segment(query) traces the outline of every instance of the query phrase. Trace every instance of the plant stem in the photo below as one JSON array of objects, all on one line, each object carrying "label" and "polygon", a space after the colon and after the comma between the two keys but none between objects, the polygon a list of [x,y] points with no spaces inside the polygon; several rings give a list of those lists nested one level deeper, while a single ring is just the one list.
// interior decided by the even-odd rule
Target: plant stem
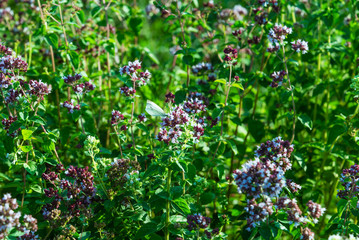
[{"label": "plant stem", "polygon": [[[111,80],[110,75],[111,77],[111,72],[110,55],[108,51],[107,52],[106,56],[107,58],[107,63],[108,77],[107,81],[108,89],[108,95],[110,103],[110,109],[114,108],[113,107],[113,104],[111,92]],[[107,31],[107,41],[109,41],[110,37],[110,28],[108,16],[108,9],[112,1],[113,0],[110,0],[106,7],[106,5],[105,0],[103,0],[103,6],[105,10],[106,25]],[[106,146],[110,145],[109,144],[110,134],[110,128],[108,128],[107,133],[106,142]]]},{"label": "plant stem", "polygon": [[[136,98],[134,94],[134,98],[132,104],[131,113],[130,126],[131,130],[131,134],[133,146],[134,150],[136,148],[135,137],[134,139],[133,124],[133,120],[135,104]],[[134,80],[133,81],[133,86],[134,92],[136,88],[136,84]],[[136,162],[137,160],[137,155],[135,154],[134,154]]]},{"label": "plant stem", "polygon": [[[23,169],[23,183],[24,181],[23,189],[23,193],[21,203],[21,208],[23,208],[24,199],[26,191],[26,171],[24,167]],[[27,151],[26,158],[26,163],[28,163],[28,158],[29,154]]]},{"label": "plant stem", "polygon": [[[187,48],[187,44],[185,40],[184,25],[181,18],[181,13],[178,7],[178,6],[177,4],[177,9],[178,17],[181,29],[182,37],[183,41],[182,44],[184,49]],[[187,80],[186,85],[188,89],[190,82],[190,69],[188,64],[187,66]],[[188,3],[188,8],[191,5],[192,1],[193,0],[191,0],[189,4]]]},{"label": "plant stem", "polygon": [[[166,230],[165,235],[165,240],[169,240],[170,238],[169,239],[170,234],[169,230],[170,212],[170,205],[171,201],[168,199],[166,199],[166,221],[165,226]],[[169,159],[169,163],[167,171],[167,188],[168,198],[170,195],[171,180],[171,176],[172,170],[170,168],[172,157]]]},{"label": "plant stem", "polygon": [[117,129],[117,127],[116,126],[112,127],[114,128],[116,135],[119,146],[121,156],[123,159],[122,146],[121,148],[121,143]]},{"label": "plant stem", "polygon": [[293,111],[293,119],[292,132],[292,136],[290,142],[292,144],[294,140],[295,136],[296,118],[296,111],[294,99],[294,89],[292,87],[290,80],[289,73],[287,65],[287,58],[286,60],[284,45],[282,45],[283,55],[283,62],[285,66],[285,69],[287,74],[289,86],[290,92],[291,90],[291,95]]},{"label": "plant stem", "polygon": [[[228,88],[226,94],[225,102],[224,104],[225,108],[227,106],[227,102],[231,86],[231,81],[232,69],[232,65],[230,65],[230,69],[229,78],[228,84],[227,82]],[[224,136],[223,135],[223,133],[224,125],[223,127],[224,117],[224,109],[222,114],[221,121],[221,130],[220,137]],[[216,149],[214,154],[212,158],[212,162],[213,161],[216,155],[221,143],[221,141],[219,141],[219,142]]]}]

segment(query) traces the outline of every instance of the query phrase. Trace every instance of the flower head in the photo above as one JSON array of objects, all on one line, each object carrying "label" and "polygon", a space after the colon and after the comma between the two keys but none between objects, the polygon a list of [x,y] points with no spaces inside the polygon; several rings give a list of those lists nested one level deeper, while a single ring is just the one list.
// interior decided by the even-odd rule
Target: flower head
[{"label": "flower head", "polygon": [[286,26],[281,25],[276,23],[274,27],[271,29],[270,30],[268,36],[269,41],[273,44],[278,43],[283,43],[283,42],[287,36],[288,35],[292,33],[292,28],[290,28]]},{"label": "flower head", "polygon": [[305,40],[298,39],[298,40],[291,42],[292,48],[295,52],[305,54],[307,53],[309,49],[308,46],[308,42],[304,41]]}]

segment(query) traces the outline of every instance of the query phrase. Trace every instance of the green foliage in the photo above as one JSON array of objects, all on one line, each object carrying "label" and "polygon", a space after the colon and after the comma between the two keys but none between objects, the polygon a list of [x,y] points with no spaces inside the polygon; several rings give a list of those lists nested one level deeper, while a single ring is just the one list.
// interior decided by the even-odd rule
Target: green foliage
[{"label": "green foliage", "polygon": [[[342,198],[337,197],[337,191],[345,188],[342,171],[359,162],[359,129],[358,20],[359,3],[355,1],[268,1],[264,5],[257,1],[203,1],[199,0],[169,1],[71,1],[67,0],[39,1],[9,1],[1,1],[0,79],[1,101],[0,114],[2,122],[0,133],[0,198],[9,192],[20,206],[14,211],[30,215],[37,219],[37,235],[42,239],[190,239],[243,239],[301,239],[305,229],[312,231],[318,239],[328,239],[330,235],[359,236],[358,217],[358,196],[355,191]],[[297,193],[287,183],[278,195],[269,197],[274,204],[280,196],[294,199],[309,223],[292,224],[287,209],[272,207],[273,213],[248,231],[250,212],[246,208],[251,197],[244,192],[239,193],[233,173],[258,157],[254,153],[258,146],[279,136],[295,146],[290,161],[292,166],[282,177],[303,186]],[[267,48],[277,44],[269,36],[276,23],[289,27],[293,30],[280,41],[276,52]],[[317,225],[306,204],[311,200],[326,208]],[[19,239],[25,233],[20,227],[6,229],[5,239]],[[211,218],[210,224],[191,228],[191,217],[199,219]],[[44,214],[56,199],[61,199],[61,205],[48,215]],[[308,42],[308,52],[294,44],[299,39]],[[124,66],[140,61],[141,68],[133,70]],[[95,189],[93,196],[84,190],[87,183]],[[261,188],[259,205],[268,197]],[[80,78],[71,83],[67,78],[80,73]],[[78,191],[73,196],[65,180]],[[71,175],[71,166],[76,167],[77,175]],[[83,176],[79,172],[88,170],[89,175]],[[10,56],[23,59],[7,61]],[[271,157],[277,153],[267,149]],[[19,223],[27,225],[23,216]],[[248,184],[257,185],[251,178]],[[49,180],[52,173],[58,177]],[[57,195],[48,193],[55,189]],[[38,89],[31,80],[37,81]]]}]

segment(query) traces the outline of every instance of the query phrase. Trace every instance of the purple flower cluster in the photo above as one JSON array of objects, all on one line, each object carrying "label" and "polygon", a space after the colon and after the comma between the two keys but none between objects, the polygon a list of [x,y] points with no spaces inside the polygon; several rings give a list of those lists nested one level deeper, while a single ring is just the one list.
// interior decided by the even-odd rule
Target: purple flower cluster
[{"label": "purple flower cluster", "polygon": [[274,45],[271,43],[269,43],[267,50],[267,52],[273,53],[278,51],[280,47],[281,46],[277,43],[274,44]]},{"label": "purple flower cluster", "polygon": [[310,216],[314,219],[314,223],[317,223],[319,218],[323,215],[326,210],[326,209],[321,207],[320,204],[314,203],[311,199],[307,204],[308,210],[310,214]]},{"label": "purple flower cluster", "polygon": [[15,57],[11,55],[7,55],[0,58],[0,71],[1,71],[6,74],[10,74],[17,70],[20,72],[27,72],[28,65],[25,61],[20,58],[22,57]]},{"label": "purple flower cluster", "polygon": [[[284,176],[285,172],[291,168],[290,157],[294,147],[287,141],[283,141],[280,137],[277,137],[260,145],[255,152],[256,159],[254,161],[250,161],[244,164],[242,170],[234,170],[234,179],[238,187],[238,191],[245,194],[250,197],[259,198],[263,195],[270,197],[278,197],[282,190],[287,184],[287,182]],[[301,186],[292,184],[294,189],[297,189]]]},{"label": "purple flower cluster", "polygon": [[191,114],[195,114],[200,113],[206,111],[206,108],[208,104],[208,99],[205,97],[200,93],[196,92],[190,92],[186,100],[183,104],[183,108],[187,113]]},{"label": "purple flower cluster", "polygon": [[[292,33],[292,28],[285,26],[276,23],[274,27],[269,31],[268,38],[270,43],[267,49],[268,52],[275,52],[279,50],[280,46],[285,44],[284,40],[285,40],[288,35]],[[298,39],[299,40],[292,41],[291,44],[292,49],[296,52],[304,54],[308,52],[309,48],[308,47],[308,42]]]},{"label": "purple flower cluster", "polygon": [[211,221],[212,220],[208,217],[205,217],[200,214],[195,214],[193,215],[189,215],[187,216],[188,230],[190,231],[200,229],[204,229],[208,227]]},{"label": "purple flower cluster", "polygon": [[358,195],[359,189],[358,180],[359,182],[359,166],[358,164],[354,164],[348,169],[344,169],[342,172],[340,180],[341,184],[344,188],[344,190],[340,190],[337,195],[339,198],[346,199],[350,199]]},{"label": "purple flower cluster", "polygon": [[171,103],[169,102],[174,103],[175,103],[175,95],[172,93],[170,92],[166,94],[165,97],[166,97],[165,102],[167,103]]},{"label": "purple flower cluster", "polygon": [[23,223],[20,222],[21,212],[15,212],[18,207],[17,200],[11,197],[9,193],[4,195],[0,202],[0,239],[6,239],[11,229],[15,228],[19,231],[23,232],[24,234],[16,239],[39,239],[35,233],[38,229],[37,220],[30,215],[23,215]]},{"label": "purple flower cluster", "polygon": [[289,141],[285,141],[280,138],[282,137],[277,137],[270,141],[271,140],[269,140],[257,147],[257,149],[255,152],[255,156],[259,158],[264,163],[268,161],[275,163],[276,167],[279,167],[285,172],[290,169],[291,169],[292,165],[290,160],[291,154],[294,150],[293,146]]},{"label": "purple flower cluster", "polygon": [[269,197],[277,197],[282,192],[282,188],[286,186],[286,182],[284,176],[284,171],[274,163],[268,160],[263,161],[257,157],[254,161],[250,161],[244,164],[242,170],[234,170],[234,178],[236,185],[237,183],[239,193],[243,193],[250,197],[257,199],[261,197],[261,195],[265,195]]},{"label": "purple flower cluster", "polygon": [[292,33],[292,28],[287,27],[280,24],[276,23],[274,27],[271,29],[270,30],[268,36],[269,41],[273,44],[279,43],[283,43],[283,42],[288,35]]},{"label": "purple flower cluster", "polygon": [[264,11],[263,10],[262,8],[258,8],[254,10],[257,10],[253,12],[255,12],[255,19],[254,17],[255,22],[259,25],[265,25],[269,22],[267,21],[268,15],[268,13]]},{"label": "purple flower cluster", "polygon": [[[161,129],[156,138],[157,140],[165,142],[166,144],[173,143],[179,143],[179,139],[184,132],[186,137],[191,136],[194,143],[198,143],[200,138],[200,137],[204,135],[204,128],[206,125],[204,122],[204,118],[197,118],[196,114],[206,111],[206,107],[209,101],[201,94],[197,92],[191,92],[184,103],[181,105],[172,107],[170,112],[167,117],[162,118]],[[173,97],[167,93],[169,101]]]},{"label": "purple flower cluster", "polygon": [[201,62],[203,63],[199,63],[193,66],[192,67],[192,71],[194,75],[202,75],[208,71],[213,71],[213,67],[211,63],[207,63]]},{"label": "purple flower cluster", "polygon": [[16,137],[17,136],[19,131],[20,131],[20,127],[17,131],[14,131],[14,132],[10,134],[9,130],[10,130],[11,125],[16,121],[17,121],[17,117],[15,115],[14,117],[10,116],[9,117],[7,120],[6,118],[2,119],[3,129],[7,131],[7,135],[12,137]]},{"label": "purple flower cluster", "polygon": [[0,73],[0,88],[7,88],[12,84],[11,82],[11,78],[10,78],[6,75],[4,73]]},{"label": "purple flower cluster", "polygon": [[265,221],[269,216],[273,214],[273,204],[270,198],[265,198],[264,202],[257,203],[255,199],[247,200],[247,207],[245,207],[245,211],[249,212],[249,216],[247,219],[247,226],[248,224],[247,230],[249,231],[254,228],[260,225],[260,223]]},{"label": "purple flower cluster", "polygon": [[300,238],[302,240],[314,240],[314,236],[315,234],[307,227],[301,230],[301,234],[302,234]]},{"label": "purple flower cluster", "polygon": [[308,46],[308,42],[304,41],[305,40],[298,39],[298,40],[291,42],[292,48],[295,52],[305,54],[307,53],[309,49]]},{"label": "purple flower cluster", "polygon": [[183,126],[188,125],[190,121],[190,117],[188,113],[184,110],[182,105],[172,107],[171,112],[170,110],[169,116],[162,118],[161,129],[157,136],[157,140],[165,142],[166,144],[173,143],[179,143],[178,138],[182,135],[183,131],[184,131]]},{"label": "purple flower cluster", "polygon": [[[248,203],[246,210],[249,214],[247,220],[249,232],[253,228],[258,226],[270,216],[273,212],[273,206],[277,211],[280,210],[286,213],[288,221],[296,227],[300,225],[306,225],[310,220],[304,216],[295,199],[291,199],[287,197],[280,197],[283,188],[287,186],[292,192],[296,192],[302,187],[289,179],[285,179],[284,173],[292,167],[290,160],[291,154],[293,151],[293,146],[288,141],[284,141],[279,137],[261,144],[255,152],[256,157],[254,161],[250,161],[244,164],[242,170],[234,170],[234,180],[238,187],[238,191],[247,195]],[[326,210],[319,205],[309,200],[307,205],[310,216],[314,219],[313,222],[317,223],[319,218]]]},{"label": "purple flower cluster", "polygon": [[146,122],[147,120],[145,113],[140,114],[142,115],[138,115],[138,121],[141,122]]},{"label": "purple flower cluster", "polygon": [[275,88],[279,86],[282,86],[283,80],[285,78],[283,77],[287,75],[286,71],[282,70],[278,72],[273,72],[270,76],[272,79],[272,81],[270,85],[273,88]]},{"label": "purple flower cluster", "polygon": [[[54,226],[58,226],[65,221],[65,223],[69,221],[73,218],[82,216],[88,217],[91,215],[90,208],[91,203],[95,201],[96,189],[94,186],[94,178],[88,167],[82,168],[70,166],[65,172],[62,165],[57,165],[54,171],[52,171],[52,166],[47,168],[46,172],[41,177],[46,181],[48,186],[51,185],[53,186],[44,190],[46,197],[50,198],[50,203],[45,204],[42,210],[44,218],[50,222]],[[60,177],[61,173],[63,176],[62,180]]]},{"label": "purple flower cluster", "polygon": [[82,100],[83,99],[79,97],[85,93],[86,93],[94,90],[96,86],[89,81],[75,85],[82,78],[82,74],[74,74],[76,75],[71,76],[73,75],[64,76],[63,79],[66,84],[70,85],[75,93],[78,94],[77,97],[78,102],[79,103],[75,104],[75,100],[71,99],[70,101],[66,101],[61,104],[62,106],[68,110],[68,113],[74,113],[75,110],[79,110],[81,109],[81,105],[80,104]]},{"label": "purple flower cluster", "polygon": [[63,79],[66,84],[72,85],[82,78],[82,75],[80,74],[75,74],[74,76],[68,75],[69,76],[64,76]]},{"label": "purple flower cluster", "polygon": [[51,91],[52,88],[51,85],[47,85],[47,84],[42,82],[41,80],[39,81],[34,80],[30,80],[28,84],[30,88],[29,92],[31,96],[32,95],[39,97],[40,100],[43,100],[43,96],[46,95],[48,95]]},{"label": "purple flower cluster", "polygon": [[124,115],[120,112],[116,110],[113,110],[112,113],[111,121],[111,125],[118,125],[123,119],[124,121]]},{"label": "purple flower cluster", "polygon": [[75,109],[76,110],[80,110],[81,108],[81,106],[79,104],[75,105],[75,100],[71,99],[71,102],[67,101],[63,102],[61,105],[68,110],[68,113],[73,113]]},{"label": "purple flower cluster", "polygon": [[149,81],[151,77],[151,73],[148,70],[139,72],[138,69],[139,71],[142,67],[142,63],[138,60],[136,60],[132,62],[128,62],[128,65],[121,67],[119,71],[121,75],[125,74],[129,76],[130,76],[132,81],[138,84],[138,86],[146,85]]},{"label": "purple flower cluster", "polygon": [[238,52],[237,49],[232,48],[231,46],[227,46],[224,50],[225,56],[224,61],[228,63],[229,64],[236,65],[237,63]]},{"label": "purple flower cluster", "polygon": [[95,89],[95,85],[90,82],[92,81],[87,81],[89,82],[86,82],[76,85],[73,86],[73,91],[78,94],[83,94],[85,91],[85,93],[91,91]]},{"label": "purple flower cluster", "polygon": [[291,199],[287,197],[280,197],[275,204],[276,209],[281,210],[285,210],[287,214],[288,217],[287,218],[290,224],[294,224],[295,227],[298,227],[300,224],[308,222],[308,219],[302,215],[302,212],[297,203],[296,199]]},{"label": "purple flower cluster", "polygon": [[292,28],[285,26],[276,23],[274,27],[271,29],[270,30],[268,36],[269,41],[269,45],[267,49],[268,52],[275,52],[279,50],[281,44],[284,44],[284,41],[288,35],[292,33]]},{"label": "purple flower cluster", "polygon": [[218,124],[220,119],[219,117],[213,118],[210,116],[208,116],[207,119],[209,121],[211,121],[210,128],[212,128]]},{"label": "purple flower cluster", "polygon": [[232,35],[236,37],[237,37],[238,41],[242,41],[240,40],[242,39],[240,35],[242,34],[243,30],[241,29],[237,30],[232,31]]},{"label": "purple flower cluster", "polygon": [[5,46],[0,44],[0,54],[5,55],[11,55],[13,54],[11,49]]},{"label": "purple flower cluster", "polygon": [[301,188],[302,187],[298,184],[294,182],[290,179],[286,179],[286,184],[290,191],[294,193],[298,192]]},{"label": "purple flower cluster", "polygon": [[120,89],[121,94],[123,94],[128,97],[129,96],[133,96],[136,92],[136,90],[131,87],[124,86],[120,88]]},{"label": "purple flower cluster", "polygon": [[20,91],[14,89],[10,89],[7,93],[6,98],[5,96],[5,101],[8,105],[9,104],[17,102],[22,95]]}]

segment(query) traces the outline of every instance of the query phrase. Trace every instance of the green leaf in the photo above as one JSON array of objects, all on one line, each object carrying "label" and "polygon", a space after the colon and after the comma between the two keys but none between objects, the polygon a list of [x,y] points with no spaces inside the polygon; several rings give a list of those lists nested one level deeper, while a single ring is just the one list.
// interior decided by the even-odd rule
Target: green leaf
[{"label": "green leaf", "polygon": [[9,129],[9,133],[11,134],[18,130],[18,129],[22,127],[22,122],[20,121],[16,121],[17,122],[13,122],[11,125]]},{"label": "green leaf", "polygon": [[80,10],[79,12],[78,10],[76,14],[81,22],[81,23],[85,23],[85,14],[83,10]]},{"label": "green leaf", "polygon": [[236,155],[238,154],[238,150],[236,145],[234,141],[230,140],[227,141],[232,150],[235,156]]},{"label": "green leaf", "polygon": [[342,199],[341,198],[337,204],[338,214],[339,215],[341,215],[344,211],[345,210],[348,203],[348,200]]},{"label": "green leaf", "polygon": [[188,65],[192,65],[194,64],[194,60],[192,55],[186,55],[184,56],[183,56],[182,60],[184,64]]},{"label": "green leaf", "polygon": [[42,189],[40,185],[36,184],[32,185],[30,187],[33,191],[41,194],[42,193]]},{"label": "green leaf", "polygon": [[138,230],[138,232],[136,234],[135,239],[144,239],[144,237],[150,234],[157,232],[158,224],[156,223],[150,222],[145,224]]},{"label": "green leaf", "polygon": [[220,116],[222,114],[223,110],[224,109],[218,108],[217,108],[213,111],[212,116],[212,118],[216,118]]},{"label": "green leaf", "polygon": [[31,151],[32,147],[31,145],[26,145],[28,146],[21,146],[21,150],[26,153],[30,151]]},{"label": "green leaf", "polygon": [[237,83],[233,83],[232,86],[233,87],[243,90],[244,90],[243,86],[241,85],[243,84]]},{"label": "green leaf", "polygon": [[58,35],[54,33],[49,33],[51,34],[47,34],[45,37],[46,42],[54,48],[57,49],[58,47]]},{"label": "green leaf", "polygon": [[330,128],[328,138],[327,144],[332,144],[337,138],[338,137],[343,134],[347,131],[347,127],[345,125],[339,124],[337,124]]},{"label": "green leaf", "polygon": [[186,91],[182,90],[180,90],[176,92],[175,95],[175,103],[178,104],[182,103],[186,98]]},{"label": "green leaf", "polygon": [[261,121],[257,120],[250,119],[248,122],[248,128],[250,133],[256,141],[256,142],[260,142],[263,137],[264,139],[265,134],[264,125]]},{"label": "green leaf", "polygon": [[190,210],[190,209],[187,203],[184,199],[180,198],[173,200],[172,203],[173,207],[180,213],[185,216],[189,215],[191,213]]},{"label": "green leaf", "polygon": [[33,174],[37,173],[37,167],[35,162],[29,161],[31,162],[25,163],[23,164],[25,165],[23,165],[26,171],[30,173],[30,175],[35,175]]},{"label": "green leaf", "polygon": [[138,36],[138,35],[142,28],[143,24],[143,19],[139,17],[131,17],[129,20],[129,26],[135,35]]},{"label": "green leaf", "polygon": [[70,51],[69,54],[71,62],[75,69],[78,69],[80,60],[79,57],[78,53],[75,51]]},{"label": "green leaf", "polygon": [[357,234],[359,234],[359,226],[355,224],[350,224],[349,227]]},{"label": "green leaf", "polygon": [[272,236],[271,230],[268,225],[263,226],[263,225],[259,228],[259,232],[263,239],[268,240],[270,240]]},{"label": "green leaf", "polygon": [[144,174],[143,177],[144,179],[148,177],[154,177],[156,174],[157,176],[157,174],[161,168],[157,164],[153,164],[153,162],[147,169]]},{"label": "green leaf", "polygon": [[31,122],[39,123],[41,125],[45,125],[46,124],[45,120],[38,116],[34,116],[29,119]]},{"label": "green leaf", "polygon": [[91,11],[91,14],[93,18],[97,16],[100,12],[102,9],[102,7],[98,6],[94,7]]},{"label": "green leaf", "polygon": [[214,193],[210,192],[206,192],[208,193],[203,193],[200,198],[201,203],[204,205],[212,203],[215,198],[215,197]]},{"label": "green leaf", "polygon": [[216,82],[223,84],[226,84],[226,82],[227,84],[226,79],[218,79],[213,82]]},{"label": "green leaf", "polygon": [[21,131],[23,138],[23,140],[27,140],[30,139],[33,132],[33,131],[25,129],[22,129]]},{"label": "green leaf", "polygon": [[150,49],[149,49],[145,47],[144,50],[152,61],[156,64],[159,65],[160,63],[160,62],[156,56],[156,55],[151,52]]},{"label": "green leaf", "polygon": [[173,187],[172,187],[170,191],[171,191],[171,199],[175,199],[179,198],[182,194],[183,192],[183,188],[180,186],[175,186]]},{"label": "green leaf", "polygon": [[312,129],[312,125],[313,125],[312,121],[308,115],[304,114],[303,114],[299,116],[298,117],[299,121],[306,127],[310,129],[311,131]]}]

